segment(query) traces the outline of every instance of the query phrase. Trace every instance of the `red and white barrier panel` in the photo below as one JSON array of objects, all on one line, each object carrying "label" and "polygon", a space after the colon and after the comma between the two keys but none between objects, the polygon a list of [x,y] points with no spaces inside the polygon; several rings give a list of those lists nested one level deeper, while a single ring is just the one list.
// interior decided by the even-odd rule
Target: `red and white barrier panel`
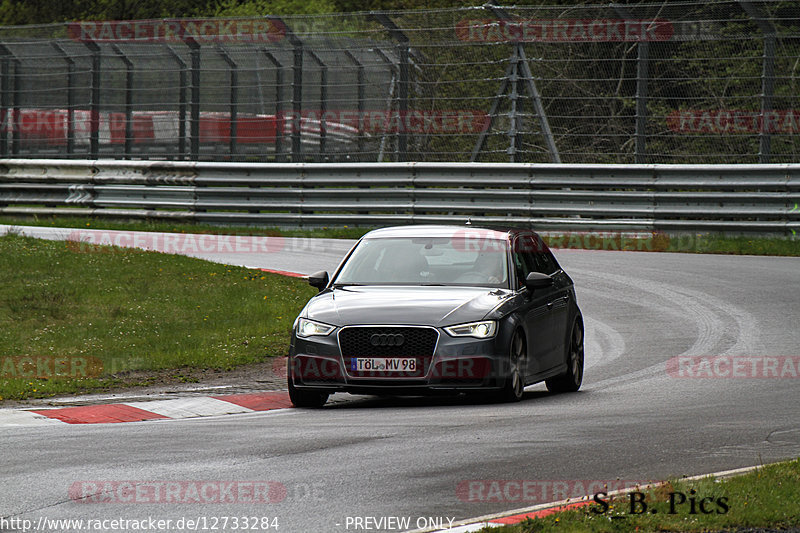
[{"label": "red and white barrier panel", "polygon": [[[1,110],[2,130],[7,133],[17,131],[21,140],[26,143],[60,146],[67,145],[69,129],[69,112],[63,109],[22,108],[17,110]],[[93,119],[91,110],[78,109],[73,111],[73,138],[76,145],[89,145],[92,129],[97,128],[99,144],[104,145],[123,145],[126,140],[126,114],[117,112],[101,112]],[[160,144],[177,143],[179,139],[179,113],[172,111],[134,111],[131,116],[131,141],[135,144]],[[273,115],[259,115],[248,114],[236,116],[236,142],[244,144],[274,144],[278,128],[283,126],[284,118]],[[230,113],[202,112],[199,121],[199,143],[228,143],[231,139],[232,123]],[[189,118],[186,119],[186,132],[190,131]]]}]

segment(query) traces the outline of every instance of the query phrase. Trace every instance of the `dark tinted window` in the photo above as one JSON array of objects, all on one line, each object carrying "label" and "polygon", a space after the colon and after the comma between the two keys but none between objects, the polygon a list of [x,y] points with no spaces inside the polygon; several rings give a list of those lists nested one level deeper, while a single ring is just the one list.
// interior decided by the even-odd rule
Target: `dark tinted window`
[{"label": "dark tinted window", "polygon": [[520,236],[515,239],[514,244],[513,260],[517,278],[517,286],[522,287],[527,276],[530,272],[539,271],[539,266],[536,261],[535,256],[531,251],[535,248],[535,243],[530,237]]},{"label": "dark tinted window", "polygon": [[541,238],[528,235],[521,235],[516,238],[514,248],[514,263],[517,274],[519,286],[524,285],[524,280],[528,273],[534,271],[549,275],[553,274],[560,268],[554,257]]},{"label": "dark tinted window", "polygon": [[549,250],[547,250],[540,254],[539,259],[543,269],[542,272],[548,274],[552,274],[560,269],[560,267],[552,254]]}]

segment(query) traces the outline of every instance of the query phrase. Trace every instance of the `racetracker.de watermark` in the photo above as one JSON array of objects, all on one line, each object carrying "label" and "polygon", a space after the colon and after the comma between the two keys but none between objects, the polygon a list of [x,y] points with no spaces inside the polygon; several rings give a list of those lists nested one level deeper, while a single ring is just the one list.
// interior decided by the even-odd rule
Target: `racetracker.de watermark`
[{"label": "racetracker.de watermark", "polygon": [[112,253],[113,249],[98,248],[98,246],[113,246],[175,254],[238,254],[275,253],[283,251],[300,252],[310,252],[319,251],[324,248],[317,240],[302,238],[286,239],[280,236],[257,236],[214,234],[189,234],[99,230],[76,230],[67,235],[67,245],[71,250],[81,253]]},{"label": "racetracker.de watermark", "polygon": [[456,488],[456,495],[461,502],[472,503],[498,502],[502,503],[525,504],[545,503],[570,499],[579,500],[603,492],[608,493],[613,491],[639,487],[647,482],[631,480],[606,480],[598,479],[576,480],[536,480],[514,479],[498,479],[496,480],[464,480],[459,482]]},{"label": "racetracker.de watermark", "polygon": [[676,31],[671,21],[660,19],[554,19],[550,20],[534,19],[519,20],[487,19],[465,19],[456,24],[456,35],[461,41],[476,42],[634,42],[669,41]]},{"label": "racetracker.de watermark", "polygon": [[70,487],[68,493],[70,500],[83,504],[235,504],[242,503],[273,504],[283,502],[287,497],[288,491],[284,484],[273,481],[230,481],[208,480],[165,481],[123,480],[103,480],[91,481],[75,481]]},{"label": "racetracker.de watermark", "polygon": [[800,356],[676,356],[666,361],[666,370],[668,375],[674,378],[707,379],[777,378],[782,379],[800,378]]},{"label": "racetracker.de watermark", "polygon": [[122,42],[172,43],[196,42],[201,43],[234,43],[238,42],[261,43],[275,43],[286,37],[286,26],[278,19],[258,18],[256,19],[177,19],[102,21],[82,21],[67,24],[68,34],[71,39],[80,42],[103,42],[107,43]]},{"label": "racetracker.de watermark", "polygon": [[[582,231],[568,232],[553,232],[540,235],[541,239],[518,239],[513,242],[514,252],[542,253],[547,248],[593,250],[626,251],[689,251],[696,248],[697,237],[690,235],[671,236],[660,232],[635,234],[623,232],[600,232]],[[455,232],[451,239],[452,246],[456,251],[485,253],[490,252],[505,253],[505,247],[502,243],[502,236],[492,230],[474,229],[462,229]]]},{"label": "racetracker.de watermark", "polygon": [[34,355],[36,356],[0,356],[0,378],[7,379],[19,378],[24,379],[83,378],[96,377],[102,375],[106,366],[103,360],[95,357],[87,356]]},{"label": "racetracker.de watermark", "polygon": [[667,125],[670,130],[677,133],[696,134],[751,134],[766,133],[789,134],[800,133],[800,110],[789,109],[765,111],[767,112],[729,109],[696,109],[688,110],[673,111],[666,118]]}]

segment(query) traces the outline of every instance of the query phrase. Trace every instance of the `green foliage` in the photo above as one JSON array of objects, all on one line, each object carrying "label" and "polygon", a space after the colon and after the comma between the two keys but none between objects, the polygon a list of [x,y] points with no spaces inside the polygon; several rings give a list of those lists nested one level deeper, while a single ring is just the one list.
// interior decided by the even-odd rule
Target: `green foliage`
[{"label": "green foliage", "polygon": [[330,0],[224,0],[217,5],[207,14],[215,16],[226,17],[280,15],[303,15],[332,13],[336,11],[336,5]]},{"label": "green foliage", "polygon": [[121,20],[195,16],[201,14],[207,8],[191,0],[172,0],[168,2],[161,0],[81,0],[66,2],[54,2],[50,0],[3,0],[0,4],[0,25],[19,25],[52,23],[79,20]]}]

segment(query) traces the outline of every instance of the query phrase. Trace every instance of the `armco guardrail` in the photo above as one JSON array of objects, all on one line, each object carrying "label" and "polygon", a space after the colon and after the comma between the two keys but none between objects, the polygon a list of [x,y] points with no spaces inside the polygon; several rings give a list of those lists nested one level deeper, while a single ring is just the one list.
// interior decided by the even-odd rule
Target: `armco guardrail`
[{"label": "armco guardrail", "polygon": [[731,232],[791,234],[800,229],[800,164],[750,165],[601,165],[458,163],[285,163],[226,163],[89,160],[80,161],[0,159],[0,215],[89,215],[128,218],[163,218],[202,222],[271,225],[375,225],[421,223],[464,223],[469,217],[476,223],[527,225],[543,230],[622,230],[684,232],[727,231]]}]

